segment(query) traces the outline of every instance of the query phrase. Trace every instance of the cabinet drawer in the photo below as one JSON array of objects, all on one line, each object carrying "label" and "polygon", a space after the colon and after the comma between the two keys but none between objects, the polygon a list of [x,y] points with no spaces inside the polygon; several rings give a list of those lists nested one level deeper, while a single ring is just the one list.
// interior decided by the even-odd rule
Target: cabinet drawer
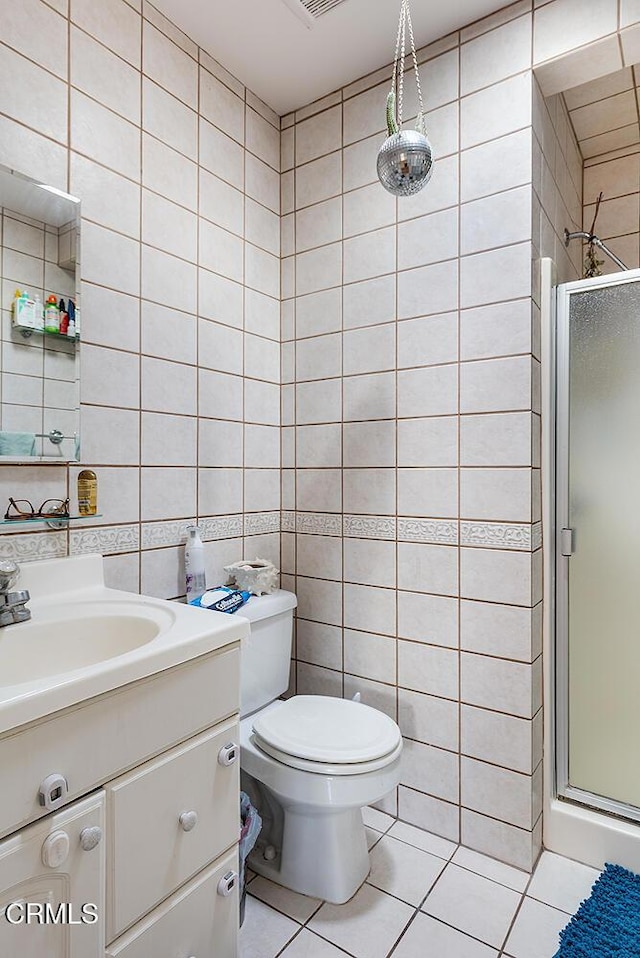
[{"label": "cabinet drawer", "polygon": [[0,768],[3,772],[0,812],[0,837],[48,813],[38,803],[39,784],[50,773],[59,772],[68,782],[70,800],[81,796],[120,774],[237,712],[239,700],[239,651],[237,647],[222,652],[216,651],[55,714],[45,721],[15,731],[0,738]]},{"label": "cabinet drawer", "polygon": [[[197,737],[121,778],[107,787],[107,804],[110,841],[108,852],[108,885],[110,906],[108,912],[108,940],[114,938],[237,841],[239,834],[239,748],[231,765],[220,764],[221,750],[230,742],[238,742],[239,729],[237,721],[227,723]],[[197,815],[197,821],[181,821],[181,815]]]},{"label": "cabinet drawer", "polygon": [[223,876],[238,869],[237,850],[233,850],[219,859],[178,892],[172,896],[124,935],[107,947],[105,958],[150,958],[154,955],[180,958],[236,958],[238,929],[238,882],[232,893],[225,897],[218,892],[218,883]]},{"label": "cabinet drawer", "polygon": [[[0,843],[0,956],[11,958],[101,958],[104,947],[104,891],[105,841],[99,832],[82,838],[92,838],[92,847],[83,848],[80,837],[83,830],[89,828],[104,830],[104,792],[99,792],[60,811]],[[49,908],[48,913],[34,914],[31,923],[12,924],[6,917],[6,907],[12,903],[16,903],[8,914],[14,921],[23,913],[23,903],[34,903]],[[82,905],[96,905],[97,920],[82,921]],[[54,923],[60,904],[71,906],[58,913],[74,923]],[[93,916],[85,909],[85,919]],[[61,856],[56,860],[53,856],[57,851]]]}]

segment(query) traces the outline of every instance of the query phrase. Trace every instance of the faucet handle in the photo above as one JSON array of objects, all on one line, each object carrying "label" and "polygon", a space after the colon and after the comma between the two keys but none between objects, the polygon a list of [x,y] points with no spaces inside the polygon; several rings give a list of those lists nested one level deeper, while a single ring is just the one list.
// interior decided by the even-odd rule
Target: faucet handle
[{"label": "faucet handle", "polygon": [[0,559],[0,592],[7,592],[15,582],[19,575],[20,569],[17,563],[11,559]]}]

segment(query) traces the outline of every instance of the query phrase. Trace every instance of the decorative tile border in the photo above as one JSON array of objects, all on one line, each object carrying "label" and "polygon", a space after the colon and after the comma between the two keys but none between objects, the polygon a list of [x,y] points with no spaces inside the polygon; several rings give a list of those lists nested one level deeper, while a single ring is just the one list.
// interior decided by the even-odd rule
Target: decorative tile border
[{"label": "decorative tile border", "polygon": [[281,514],[281,532],[295,533],[296,529],[296,513],[292,511],[283,511]]},{"label": "decorative tile border", "polygon": [[532,552],[542,547],[543,543],[543,537],[542,522],[538,521],[531,526],[531,544]]},{"label": "decorative tile border", "polygon": [[118,526],[105,526],[70,530],[69,537],[69,555],[76,555],[92,553],[111,554],[124,552],[137,551],[140,547],[140,539],[139,528],[137,524]]},{"label": "decorative tile border", "polygon": [[407,541],[434,544],[458,545],[458,520],[415,518],[404,518],[398,518],[398,527],[397,536],[399,541]]},{"label": "decorative tile border", "polygon": [[187,537],[187,528],[195,523],[195,519],[184,520],[179,520],[142,523],[142,549],[148,549],[185,544]]},{"label": "decorative tile border", "polygon": [[201,538],[205,541],[239,537],[243,536],[243,518],[241,514],[235,514],[233,515],[203,518],[198,520],[198,525],[200,530]]},{"label": "decorative tile border", "polygon": [[301,533],[335,536],[342,536],[342,516],[337,514],[313,513],[299,512],[296,515],[296,532]]},{"label": "decorative tile border", "polygon": [[377,539],[396,539],[396,517],[386,516],[354,515],[343,515],[343,536],[348,537],[355,537]]},{"label": "decorative tile border", "polygon": [[532,526],[528,524],[481,522],[475,522],[461,521],[460,526],[460,540],[462,546],[476,546],[487,548],[526,551],[532,551]]},{"label": "decorative tile border", "polygon": [[273,512],[255,513],[244,514],[244,535],[268,534],[281,531],[281,515],[279,511],[273,511]]},{"label": "decorative tile border", "polygon": [[58,557],[63,557],[67,555],[67,535],[66,531],[51,531],[47,532],[18,534],[14,533],[3,535],[0,539],[0,557],[13,559],[17,561],[28,561]]}]

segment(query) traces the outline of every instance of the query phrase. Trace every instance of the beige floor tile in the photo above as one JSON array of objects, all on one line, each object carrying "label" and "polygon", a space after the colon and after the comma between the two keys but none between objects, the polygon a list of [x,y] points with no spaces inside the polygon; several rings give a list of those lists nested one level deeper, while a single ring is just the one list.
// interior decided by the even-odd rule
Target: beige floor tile
[{"label": "beige floor tile", "polygon": [[245,920],[239,934],[239,958],[273,958],[300,929],[300,925],[269,907],[251,896],[247,896],[246,905]]},{"label": "beige floor tile", "polygon": [[[413,908],[365,883],[350,901],[343,905],[334,905],[325,903],[309,924],[309,929],[326,938],[357,958],[385,958],[413,915]],[[267,958],[266,952],[259,958]]]},{"label": "beige floor tile", "polygon": [[444,868],[446,862],[420,849],[384,835],[371,852],[371,871],[367,881],[372,885],[408,903],[416,906],[420,904]]},{"label": "beige floor tile", "polygon": [[418,914],[405,933],[393,954],[393,958],[497,958],[498,951],[427,915]]},{"label": "beige floor tile", "polygon": [[249,890],[250,894],[276,909],[299,923],[304,924],[320,906],[322,902],[318,899],[297,893],[263,877],[259,876],[251,884]]},{"label": "beige floor tile", "polygon": [[592,886],[600,874],[598,870],[550,852],[545,851],[540,858],[527,891],[529,896],[570,914],[576,911],[580,903],[590,895]]},{"label": "beige floor tile", "polygon": [[502,946],[521,898],[519,893],[450,863],[422,906],[422,910],[452,926],[497,948]]},{"label": "beige floor tile", "polygon": [[509,954],[514,958],[552,958],[556,953],[559,943],[558,934],[571,918],[568,914],[529,898],[525,898],[506,944]]}]

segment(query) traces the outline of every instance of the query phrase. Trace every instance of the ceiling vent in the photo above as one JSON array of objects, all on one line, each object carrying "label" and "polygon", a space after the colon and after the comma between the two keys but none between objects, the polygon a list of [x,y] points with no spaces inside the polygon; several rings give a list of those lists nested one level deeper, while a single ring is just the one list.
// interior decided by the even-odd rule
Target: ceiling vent
[{"label": "ceiling vent", "polygon": [[315,21],[346,0],[282,0],[297,17],[310,29],[315,25]]}]

